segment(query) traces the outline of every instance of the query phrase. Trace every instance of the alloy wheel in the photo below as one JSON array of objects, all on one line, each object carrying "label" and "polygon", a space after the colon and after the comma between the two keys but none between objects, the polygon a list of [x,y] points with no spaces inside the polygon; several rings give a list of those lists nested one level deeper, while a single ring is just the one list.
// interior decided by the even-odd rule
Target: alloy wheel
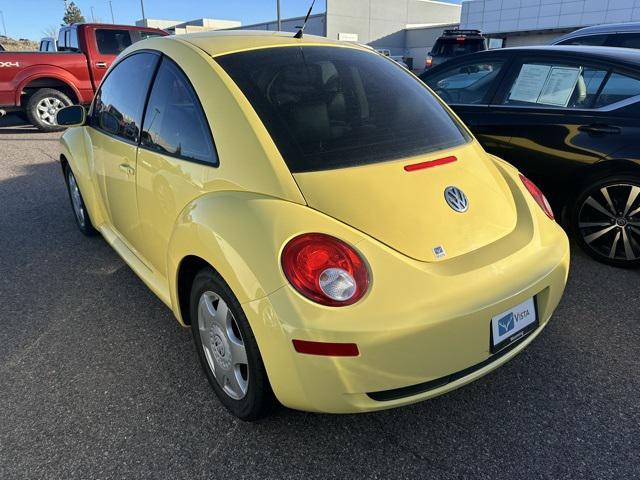
[{"label": "alloy wheel", "polygon": [[63,101],[57,98],[53,97],[45,97],[37,103],[36,109],[36,113],[38,117],[41,121],[47,125],[53,126],[57,125],[56,115],[58,111],[66,106]]},{"label": "alloy wheel", "polygon": [[630,262],[640,259],[640,186],[630,183],[613,183],[595,189],[588,194],[579,209],[578,216],[578,228],[583,240],[586,245],[599,255],[613,261]]},{"label": "alloy wheel", "polygon": [[237,323],[227,304],[216,292],[206,291],[201,295],[198,306],[198,325],[202,346],[208,365],[220,388],[232,399],[239,400],[246,396],[249,383],[249,372],[246,348]]}]

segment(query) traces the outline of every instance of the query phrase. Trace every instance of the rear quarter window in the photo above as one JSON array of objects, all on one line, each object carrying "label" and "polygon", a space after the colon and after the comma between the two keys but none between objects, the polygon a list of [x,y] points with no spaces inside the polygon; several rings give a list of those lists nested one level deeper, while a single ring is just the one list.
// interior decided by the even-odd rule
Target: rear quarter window
[{"label": "rear quarter window", "polygon": [[133,43],[131,37],[129,30],[111,29],[97,29],[95,34],[96,36],[96,40],[99,52],[105,55],[118,55]]},{"label": "rear quarter window", "polygon": [[465,131],[421,82],[392,61],[379,55],[350,48],[328,47],[280,47],[230,54],[215,59],[232,78],[253,106],[292,172],[316,171],[367,164],[423,154],[456,146],[468,142],[469,138]]}]

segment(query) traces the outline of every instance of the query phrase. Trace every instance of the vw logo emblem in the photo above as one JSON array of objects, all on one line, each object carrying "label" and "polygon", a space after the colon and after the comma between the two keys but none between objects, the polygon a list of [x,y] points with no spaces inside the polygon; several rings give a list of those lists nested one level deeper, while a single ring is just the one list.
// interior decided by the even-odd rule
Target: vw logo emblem
[{"label": "vw logo emblem", "polygon": [[445,199],[447,203],[454,211],[462,213],[467,211],[469,207],[469,202],[466,196],[463,191],[458,188],[454,186],[448,186],[444,191]]}]

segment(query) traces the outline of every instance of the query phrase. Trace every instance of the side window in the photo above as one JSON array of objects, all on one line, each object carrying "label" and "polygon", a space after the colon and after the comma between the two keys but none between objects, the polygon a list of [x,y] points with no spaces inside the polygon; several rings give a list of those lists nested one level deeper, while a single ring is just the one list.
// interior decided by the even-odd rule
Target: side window
[{"label": "side window", "polygon": [[618,47],[640,49],[640,33],[626,33],[622,34],[611,35],[611,40],[609,43],[609,45]]},{"label": "side window", "polygon": [[111,29],[99,29],[95,32],[98,49],[101,54],[110,55],[118,55],[124,50],[132,44],[132,42],[129,30]]},{"label": "side window", "polygon": [[638,79],[617,73],[612,73],[603,88],[596,102],[596,108],[604,107],[623,100],[640,95],[640,80]]},{"label": "side window", "polygon": [[158,56],[150,53],[140,53],[128,57],[118,63],[108,75],[96,96],[92,112],[91,125],[98,129],[131,142],[138,142],[142,113],[145,100],[153,73],[158,60]]},{"label": "side window", "polygon": [[142,146],[159,153],[216,165],[218,164],[217,158],[208,124],[196,95],[186,77],[172,61],[164,58],[156,76],[155,82],[152,88],[145,116],[142,138]]},{"label": "side window", "polygon": [[58,40],[58,48],[60,51],[64,51],[66,45],[65,40],[65,34],[67,30],[68,29],[62,29],[61,31],[60,29]]},{"label": "side window", "polygon": [[72,27],[69,31],[69,35],[68,46],[69,51],[79,52],[80,51],[78,42],[78,38],[77,29]]},{"label": "side window", "polygon": [[468,63],[447,70],[435,76],[426,82],[445,102],[455,104],[482,104],[488,102],[487,94],[496,80],[503,65],[502,61],[495,60],[482,62]]},{"label": "side window", "polygon": [[600,34],[598,35],[589,35],[578,37],[572,38],[559,43],[559,45],[574,45],[597,46],[602,46],[607,45],[607,41],[610,35],[604,34]]},{"label": "side window", "polygon": [[607,74],[607,70],[583,66],[547,62],[533,63],[523,63],[502,103],[506,105],[559,107],[566,108],[592,108],[597,93]]}]

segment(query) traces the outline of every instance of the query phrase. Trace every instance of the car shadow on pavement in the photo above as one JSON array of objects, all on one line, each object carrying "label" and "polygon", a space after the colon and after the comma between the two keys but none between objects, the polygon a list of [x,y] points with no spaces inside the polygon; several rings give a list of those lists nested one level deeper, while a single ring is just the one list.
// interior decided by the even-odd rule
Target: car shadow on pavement
[{"label": "car shadow on pavement", "polygon": [[45,133],[39,131],[37,128],[27,122],[24,118],[17,114],[14,113],[10,113],[0,118],[0,135],[5,134]]}]

